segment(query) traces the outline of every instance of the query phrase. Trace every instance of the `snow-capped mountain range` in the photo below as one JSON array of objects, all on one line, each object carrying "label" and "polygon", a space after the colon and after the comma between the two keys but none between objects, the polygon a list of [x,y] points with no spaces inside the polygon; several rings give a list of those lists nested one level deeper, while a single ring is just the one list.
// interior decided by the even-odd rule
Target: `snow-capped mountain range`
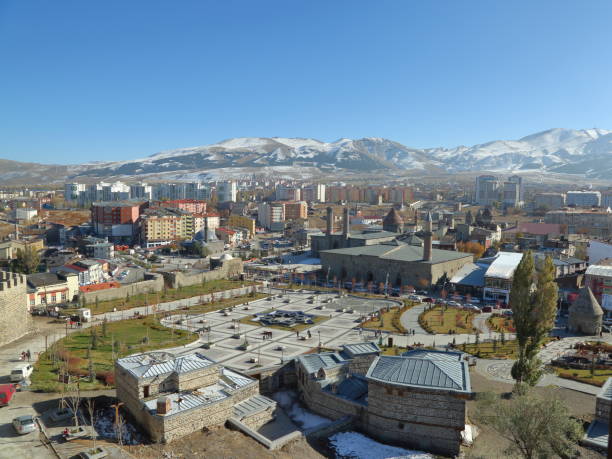
[{"label": "snow-capped mountain range", "polygon": [[[492,171],[505,172],[527,172],[575,174],[592,178],[605,179],[612,177],[612,131],[599,129],[574,130],[568,129],[552,129],[515,140],[498,140],[469,147],[415,149],[384,138],[342,139],[332,142],[300,138],[234,138],[211,145],[164,151],[142,159],[116,162],[101,162],[70,166],[48,166],[8,167],[6,179],[35,174],[40,179],[52,170],[59,174],[65,174],[65,179],[145,176],[168,177],[193,177],[223,171],[263,172],[301,170],[343,173],[371,173],[388,171],[427,174]],[[5,175],[0,167],[0,180]]]}]

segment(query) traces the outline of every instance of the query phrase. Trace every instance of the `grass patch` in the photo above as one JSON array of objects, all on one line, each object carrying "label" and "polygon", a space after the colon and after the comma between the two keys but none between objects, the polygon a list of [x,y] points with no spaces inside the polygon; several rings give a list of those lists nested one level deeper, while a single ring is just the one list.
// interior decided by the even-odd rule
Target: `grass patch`
[{"label": "grass patch", "polygon": [[413,302],[401,308],[397,307],[393,307],[388,310],[379,311],[379,314],[375,317],[360,324],[363,328],[376,329],[398,333],[405,333],[407,330],[402,325],[400,319],[402,314],[413,306]]},{"label": "grass patch", "polygon": [[[503,344],[500,339],[496,341],[489,341],[476,343],[462,344],[456,346],[457,349],[482,358],[516,359],[518,355],[518,344],[516,340],[505,340]],[[545,343],[556,340],[554,337],[546,337]]]},{"label": "grass patch", "polygon": [[[183,330],[176,330],[162,326],[159,321],[150,316],[149,317],[112,322],[76,332],[60,340],[41,355],[39,360],[34,366],[34,371],[31,378],[33,390],[52,392],[61,390],[63,383],[58,381],[61,366],[75,378],[80,378],[80,388],[84,390],[109,388],[114,386],[114,363],[112,351],[114,346],[115,358],[123,357],[127,355],[182,345],[190,343],[197,338],[196,334]],[[89,382],[89,362],[87,358],[88,350],[92,342],[92,330],[96,336],[96,348],[89,350],[96,378]],[[103,337],[103,328],[107,329]]]},{"label": "grass patch", "polygon": [[491,330],[499,332],[503,331],[506,333],[514,333],[516,332],[512,318],[496,314],[491,316],[487,321],[488,326]]},{"label": "grass patch", "polygon": [[473,326],[472,322],[475,315],[474,311],[465,310],[458,308],[443,306],[436,306],[424,311],[419,317],[419,322],[422,327],[430,333],[441,334],[446,334],[451,333],[458,334],[469,334],[473,333]]},{"label": "grass patch", "polygon": [[606,380],[612,376],[612,370],[607,370],[595,369],[592,375],[591,369],[565,369],[557,367],[552,367],[557,375],[562,378],[574,380],[583,383],[593,385],[598,387],[602,387]]},{"label": "grass patch", "polygon": [[200,284],[173,289],[166,289],[161,292],[128,296],[125,298],[88,303],[84,306],[91,309],[92,314],[99,314],[112,311],[116,308],[118,310],[123,310],[155,304],[183,299],[203,295],[254,284],[253,282],[221,279]]},{"label": "grass patch", "polygon": [[[312,319],[314,323],[312,324],[297,324],[291,327],[284,326],[278,325],[266,325],[265,328],[270,328],[288,331],[293,331],[293,332],[305,330],[325,321],[329,320],[329,317],[313,315]],[[238,321],[244,324],[260,327],[265,326],[258,321],[252,319],[256,317],[254,313],[252,316],[248,316],[243,318]],[[273,311],[273,309],[270,309],[256,314],[263,314],[268,313]]]}]

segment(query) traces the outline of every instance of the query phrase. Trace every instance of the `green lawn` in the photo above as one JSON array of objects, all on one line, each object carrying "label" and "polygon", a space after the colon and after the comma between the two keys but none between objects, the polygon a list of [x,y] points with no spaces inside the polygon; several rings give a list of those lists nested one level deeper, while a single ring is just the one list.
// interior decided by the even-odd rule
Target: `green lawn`
[{"label": "green lawn", "polygon": [[457,345],[457,349],[483,358],[508,358],[515,359],[518,352],[518,346],[516,340],[506,340],[503,345],[499,340],[495,345],[491,342],[481,342],[478,344],[473,343]]},{"label": "green lawn", "polygon": [[457,308],[441,306],[435,306],[429,309],[420,314],[419,321],[422,327],[431,333],[442,334],[446,334],[452,331],[456,334],[464,334],[473,333],[473,328],[472,321],[475,315],[474,312]]},{"label": "green lawn", "polygon": [[606,381],[606,380],[612,376],[612,370],[594,369],[594,375],[592,375],[590,369],[565,369],[557,367],[552,367],[558,376],[562,378],[575,380],[584,383],[601,387]]},{"label": "green lawn", "polygon": [[[279,325],[269,325],[265,327],[272,328],[281,330],[292,331],[302,331],[314,326],[329,319],[329,317],[313,315],[312,319],[315,324],[297,324],[292,327],[288,327]],[[242,318],[238,321],[241,323],[257,326],[264,326],[258,321],[252,319],[256,316],[254,315]],[[265,313],[272,312],[273,308],[262,312]]]},{"label": "green lawn", "polygon": [[[63,384],[58,381],[60,366],[66,367],[68,372],[77,377],[81,376],[80,385],[81,389],[102,389],[112,387],[114,378],[107,375],[114,371],[112,352],[114,343],[115,358],[137,353],[188,344],[196,339],[198,335],[182,330],[176,330],[162,326],[157,320],[150,316],[143,318],[106,323],[106,335],[103,337],[103,326],[101,325],[73,333],[57,342],[46,352],[41,354],[31,378],[32,384],[32,390],[39,390],[48,392],[59,391]],[[97,347],[90,351],[94,373],[98,374],[101,380],[105,376],[109,377],[106,382],[96,379],[91,383],[88,378],[88,370],[89,362],[87,358],[88,349],[92,341],[92,331],[96,333]]]},{"label": "green lawn", "polygon": [[99,314],[112,311],[113,309],[122,310],[165,302],[198,296],[249,285],[254,285],[254,283],[249,281],[238,281],[222,279],[200,284],[173,289],[167,289],[161,292],[146,294],[140,294],[118,299],[97,302],[92,301],[84,306],[91,309],[92,314]]},{"label": "green lawn", "polygon": [[512,318],[508,317],[498,316],[491,316],[487,321],[490,328],[495,331],[501,332],[502,330],[506,333],[515,333],[514,323]]}]

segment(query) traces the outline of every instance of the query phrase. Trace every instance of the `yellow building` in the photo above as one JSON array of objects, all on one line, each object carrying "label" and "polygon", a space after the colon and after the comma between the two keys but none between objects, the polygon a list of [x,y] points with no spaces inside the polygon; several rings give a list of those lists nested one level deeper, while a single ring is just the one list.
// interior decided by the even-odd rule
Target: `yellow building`
[{"label": "yellow building", "polygon": [[255,220],[244,216],[233,215],[229,217],[227,226],[232,227],[246,228],[249,232],[249,237],[254,237],[255,233]]},{"label": "yellow building", "polygon": [[33,239],[31,240],[21,240],[11,241],[0,243],[0,260],[12,260],[16,258],[18,249],[24,251],[27,246],[32,248],[36,252],[44,249],[44,239]]},{"label": "yellow building", "polygon": [[176,241],[193,238],[194,232],[194,220],[192,214],[176,209],[152,209],[144,214],[141,219],[141,237],[143,245],[147,247],[154,247],[169,244]]}]

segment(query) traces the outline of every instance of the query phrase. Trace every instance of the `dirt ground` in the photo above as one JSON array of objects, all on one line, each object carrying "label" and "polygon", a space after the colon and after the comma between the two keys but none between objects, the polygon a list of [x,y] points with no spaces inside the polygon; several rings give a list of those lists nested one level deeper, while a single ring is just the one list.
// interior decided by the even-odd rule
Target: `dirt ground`
[{"label": "dirt ground", "polygon": [[286,445],[281,450],[271,451],[253,439],[240,432],[223,427],[219,427],[206,432],[196,432],[183,438],[179,441],[167,445],[155,444],[142,446],[126,447],[125,449],[137,459],[161,458],[168,459],[192,459],[205,457],[209,459],[223,458],[242,459],[292,459],[296,458],[305,459],[318,459],[324,457],[314,449],[303,439],[297,440]]},{"label": "dirt ground", "polygon": [[[473,447],[465,449],[466,459],[488,459],[507,458],[508,456],[502,453],[509,443],[490,428],[476,423],[480,431]],[[565,403],[573,416],[586,422],[590,422],[594,417],[595,409],[595,397],[568,389],[547,387],[535,387],[534,392],[542,394],[553,391]],[[472,370],[470,374],[473,392],[484,392],[489,391],[497,393],[512,392],[512,385],[490,380]],[[579,447],[580,457],[589,459],[604,458],[604,455],[587,448]],[[476,411],[476,401],[468,401],[468,413]]]}]

